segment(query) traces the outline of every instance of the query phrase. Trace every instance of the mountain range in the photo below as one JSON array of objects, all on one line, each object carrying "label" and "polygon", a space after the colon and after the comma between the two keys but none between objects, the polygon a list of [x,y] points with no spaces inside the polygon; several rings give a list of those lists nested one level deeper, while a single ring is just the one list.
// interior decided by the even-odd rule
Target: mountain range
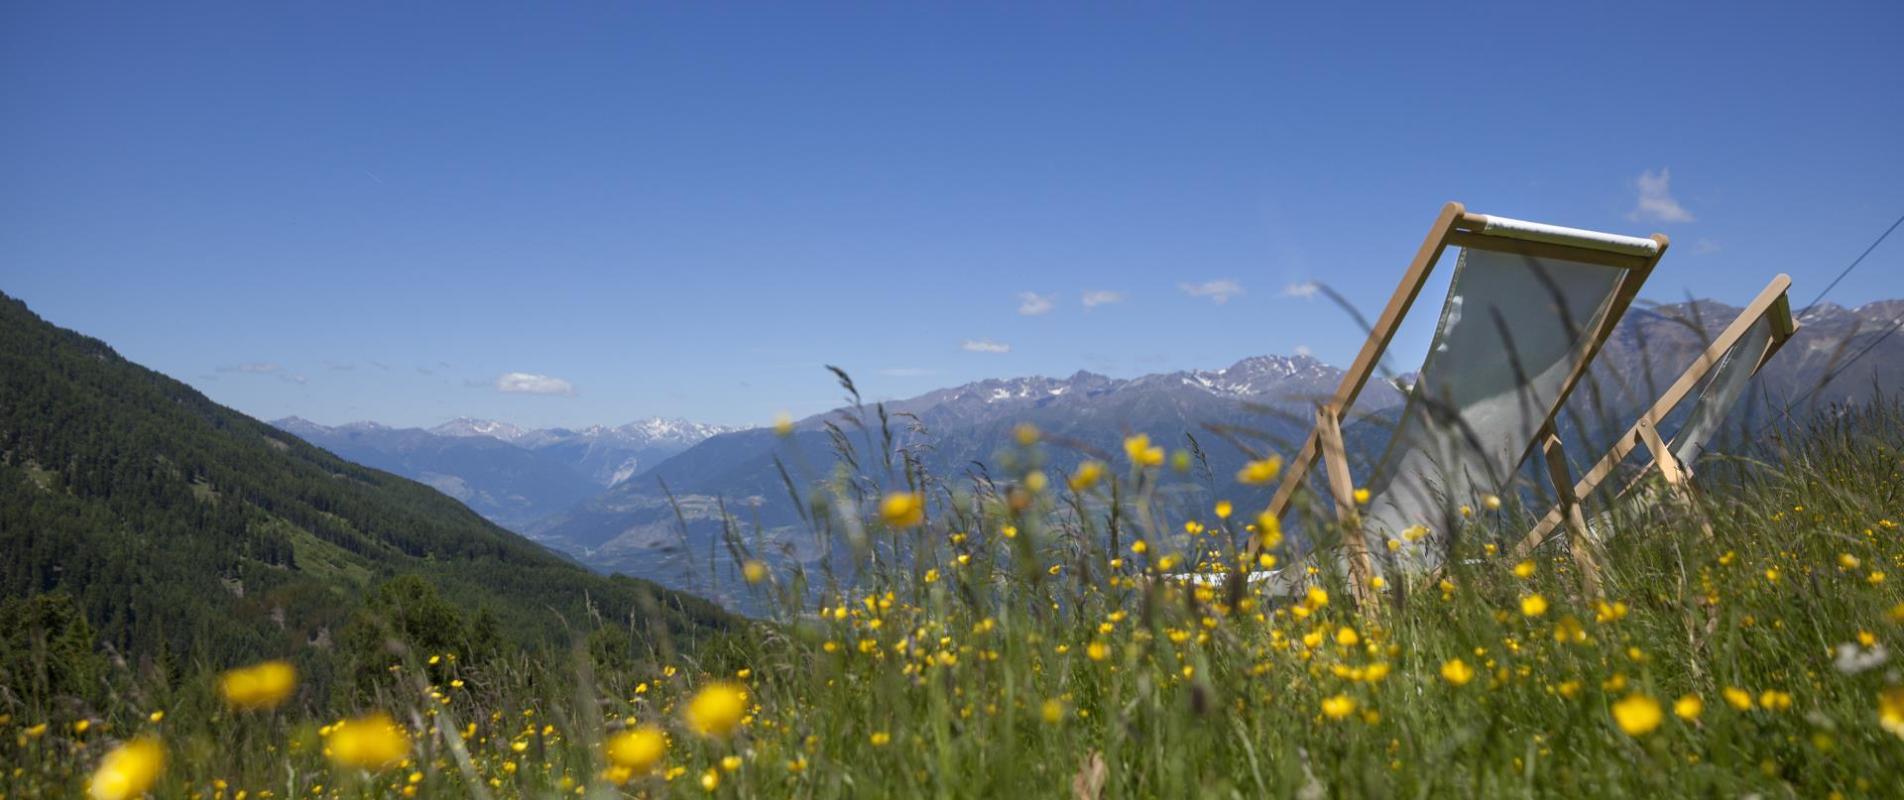
[{"label": "mountain range", "polygon": [[[1313,402],[1334,392],[1343,370],[1307,356],[1262,355],[1213,370],[1185,370],[1122,379],[1084,371],[1060,378],[1038,376],[983,380],[880,404],[849,405],[797,421],[785,437],[767,429],[731,430],[658,419],[616,428],[533,431],[494,421],[459,419],[430,430],[396,430],[368,424],[324,428],[290,418],[277,425],[347,457],[410,475],[470,503],[472,508],[599,569],[636,575],[744,607],[746,603],[724,557],[714,557],[723,508],[768,539],[764,549],[804,562],[820,555],[799,527],[800,511],[789,499],[782,466],[798,486],[830,476],[843,439],[858,449],[857,474],[878,476],[889,469],[881,455],[906,451],[938,476],[988,476],[1015,425],[1029,421],[1060,447],[1047,448],[1047,468],[1067,472],[1085,457],[1120,460],[1124,436],[1141,432],[1171,449],[1194,447],[1203,454],[1206,487],[1246,505],[1266,498],[1266,489],[1238,486],[1231,478],[1251,452],[1291,452],[1310,428]],[[1904,301],[1882,301],[1851,309],[1826,303],[1804,311],[1799,333],[1760,374],[1719,442],[1737,441],[1778,418],[1789,401],[1803,400],[1797,412],[1904,390],[1904,338],[1884,334],[1904,310]],[[1574,443],[1598,442],[1624,428],[1739,311],[1735,306],[1703,300],[1632,308],[1622,321],[1562,418],[1563,435]],[[1413,375],[1370,381],[1344,430],[1352,458],[1362,469],[1381,452]]]},{"label": "mountain range", "polygon": [[568,509],[711,436],[738,430],[682,420],[653,418],[615,427],[524,429],[505,422],[460,417],[432,428],[397,428],[366,421],[328,427],[294,416],[272,421],[272,425],[355,462],[400,474],[427,484],[505,527],[518,528]]}]

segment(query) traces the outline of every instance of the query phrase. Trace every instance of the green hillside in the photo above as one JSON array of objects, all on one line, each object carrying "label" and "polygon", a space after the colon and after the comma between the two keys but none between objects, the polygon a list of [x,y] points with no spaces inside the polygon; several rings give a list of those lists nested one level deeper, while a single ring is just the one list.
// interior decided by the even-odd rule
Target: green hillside
[{"label": "green hillside", "polygon": [[76,608],[105,650],[135,663],[222,665],[257,657],[293,655],[320,674],[327,669],[366,597],[394,601],[418,589],[386,586],[397,575],[419,575],[456,614],[430,633],[443,642],[484,638],[534,647],[601,624],[633,629],[639,638],[692,638],[726,627],[731,619],[709,603],[634,579],[599,576],[495,525],[427,486],[343,460],[215,402],[180,382],[126,360],[101,341],[53,326],[11,297],[0,295],[0,553],[0,621],[19,628],[0,634],[17,657],[80,624],[60,609]]}]

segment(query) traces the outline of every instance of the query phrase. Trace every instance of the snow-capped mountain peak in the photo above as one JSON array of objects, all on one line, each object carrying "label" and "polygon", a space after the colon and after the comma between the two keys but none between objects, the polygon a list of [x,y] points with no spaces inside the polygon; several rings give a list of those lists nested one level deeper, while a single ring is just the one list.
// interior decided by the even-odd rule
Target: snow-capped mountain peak
[{"label": "snow-capped mountain peak", "polygon": [[530,432],[512,424],[493,420],[485,420],[466,417],[459,417],[429,430],[431,433],[444,436],[475,437],[487,437],[515,443]]}]

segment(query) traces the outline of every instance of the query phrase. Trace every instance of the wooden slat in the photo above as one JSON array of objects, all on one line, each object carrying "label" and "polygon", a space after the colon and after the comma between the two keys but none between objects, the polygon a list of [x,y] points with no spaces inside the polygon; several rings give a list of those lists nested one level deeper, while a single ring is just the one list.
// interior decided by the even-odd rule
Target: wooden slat
[{"label": "wooden slat", "polygon": [[1680,461],[1660,435],[1652,421],[1643,419],[1637,427],[1638,438],[1652,454],[1654,466],[1659,470],[1673,497],[1690,513],[1694,515],[1706,540],[1714,540],[1714,532],[1709,522],[1699,510],[1693,492],[1691,471]]},{"label": "wooden slat", "polygon": [[1548,428],[1541,443],[1550,481],[1558,499],[1557,506],[1561,511],[1569,532],[1569,546],[1574,561],[1581,573],[1583,585],[1587,597],[1596,598],[1601,597],[1601,569],[1592,551],[1592,544],[1578,497],[1573,492],[1573,482],[1561,442]]},{"label": "wooden slat", "polygon": [[1374,613],[1377,609],[1372,579],[1374,575],[1372,562],[1354,496],[1354,486],[1340,429],[1340,419],[1330,408],[1317,408],[1316,430],[1321,442],[1322,456],[1335,505],[1344,549],[1349,563],[1351,588],[1359,608],[1366,613]]}]

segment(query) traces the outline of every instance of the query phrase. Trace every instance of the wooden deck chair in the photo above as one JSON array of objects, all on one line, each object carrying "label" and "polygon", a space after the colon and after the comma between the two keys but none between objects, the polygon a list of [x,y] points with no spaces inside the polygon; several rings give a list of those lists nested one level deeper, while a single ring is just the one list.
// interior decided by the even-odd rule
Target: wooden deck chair
[{"label": "wooden deck chair", "polygon": [[[1632,452],[1643,446],[1652,459],[1629,481],[1616,498],[1628,498],[1655,468],[1663,479],[1670,494],[1690,502],[1692,466],[1746,390],[1749,379],[1794,335],[1800,325],[1793,316],[1788,298],[1789,276],[1780,274],[1771,281],[1613,445],[1577,482],[1571,478],[1559,439],[1547,430],[1542,441],[1557,502],[1509,553],[1516,560],[1523,559],[1564,525],[1591,592],[1597,592],[1597,568],[1591,568],[1590,534],[1579,503],[1600,487]],[[1691,411],[1670,440],[1662,439],[1657,426],[1691,397]],[[1701,517],[1700,524],[1710,538],[1710,526]]]},{"label": "wooden deck chair", "polygon": [[[1281,519],[1318,460],[1322,461],[1344,535],[1341,550],[1357,602],[1370,609],[1377,566],[1368,546],[1368,535],[1398,536],[1417,524],[1433,535],[1393,565],[1412,571],[1439,565],[1451,529],[1460,522],[1455,508],[1501,491],[1534,447],[1670,243],[1663,234],[1637,238],[1470,213],[1459,203],[1448,203],[1440,213],[1334,395],[1318,405],[1315,425],[1288,466],[1266,512]],[[1432,343],[1389,446],[1369,479],[1370,504],[1359,510],[1353,498],[1355,488],[1340,426],[1447,248],[1461,251]],[[1236,603],[1254,576],[1240,569],[1229,580],[1229,600]],[[1294,563],[1272,584],[1292,589],[1304,580]],[[1256,565],[1262,542],[1252,538],[1243,564]]]}]

